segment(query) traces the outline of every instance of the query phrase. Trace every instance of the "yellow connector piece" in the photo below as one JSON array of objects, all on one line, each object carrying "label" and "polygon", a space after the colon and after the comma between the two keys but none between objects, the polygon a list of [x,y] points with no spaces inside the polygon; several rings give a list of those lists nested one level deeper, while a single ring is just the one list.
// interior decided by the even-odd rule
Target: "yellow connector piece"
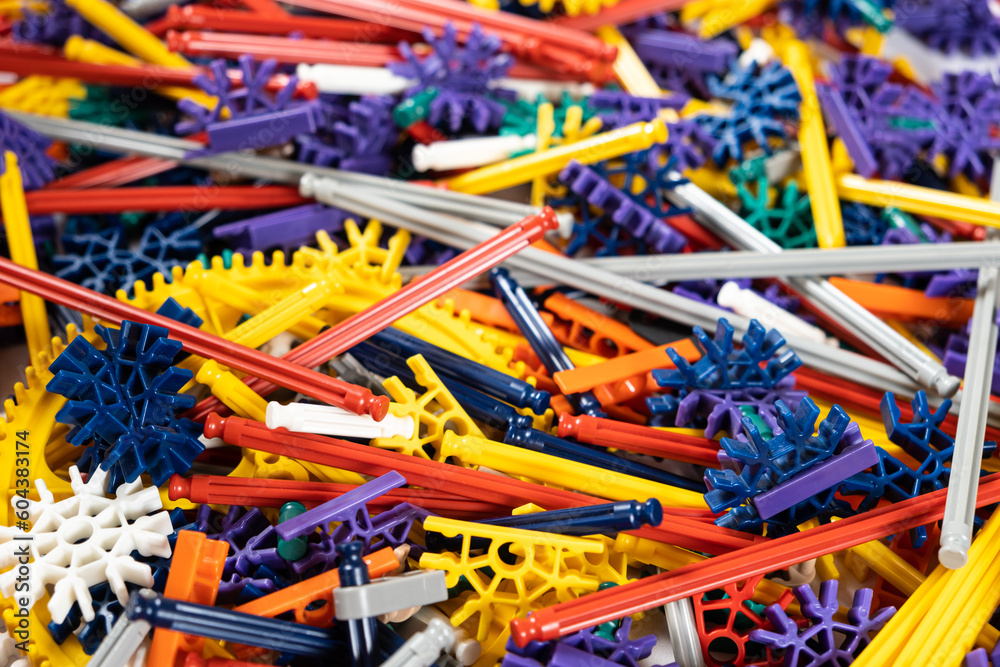
[{"label": "yellow connector piece", "polygon": [[596,31],[596,35],[605,43],[617,48],[617,56],[612,68],[617,80],[625,91],[634,96],[655,98],[662,96],[662,91],[630,44],[615,26],[603,26]]},{"label": "yellow connector piece", "polygon": [[[11,151],[5,151],[3,156],[5,171],[0,177],[0,210],[3,216],[4,226],[11,258],[16,263],[25,267],[37,270],[38,265],[17,156]],[[41,354],[51,349],[51,334],[44,300],[40,297],[25,291],[20,291],[20,307],[32,366],[41,367]]]},{"label": "yellow connector piece", "polygon": [[818,246],[822,248],[846,247],[846,241],[827,140],[822,114],[816,92],[809,52],[805,44],[794,38],[785,44],[784,60],[796,81],[801,95],[799,140],[805,176],[808,188]]},{"label": "yellow connector piece", "polygon": [[[446,585],[453,589],[463,578],[474,590],[463,598],[463,602],[451,616],[452,624],[457,626],[478,613],[479,617],[477,640],[484,641],[489,637],[494,615],[513,612],[517,617],[551,604],[572,599],[583,593],[596,591],[600,583],[599,577],[580,572],[567,564],[567,559],[584,559],[606,552],[604,541],[460,521],[438,517],[429,517],[423,523],[425,531],[441,533],[446,538],[462,537],[460,551],[426,552],[420,557],[419,566],[424,569],[441,569],[447,573]],[[491,543],[485,554],[472,556],[472,537],[488,538]],[[519,559],[516,566],[507,565],[501,554],[501,549],[508,549]]]},{"label": "yellow connector piece", "polygon": [[128,51],[146,62],[167,67],[191,68],[192,64],[179,54],[171,52],[163,42],[113,5],[103,0],[67,0],[67,4],[75,9],[90,23],[106,34]]},{"label": "yellow connector piece", "polygon": [[685,25],[698,22],[698,35],[703,39],[714,37],[755,17],[767,10],[774,4],[776,0],[693,0],[685,5],[681,12],[681,20]]},{"label": "yellow connector piece", "polygon": [[62,117],[69,116],[69,99],[85,99],[87,90],[77,79],[61,78],[34,75],[26,77],[14,84],[0,91],[0,108],[22,111],[35,114]]},{"label": "yellow connector piece", "polygon": [[[547,102],[539,105],[536,116],[536,141],[535,154],[548,150],[555,130],[554,113],[554,106]],[[533,206],[542,207],[545,203],[545,197],[548,192],[546,176],[540,176],[532,179],[531,202]]]},{"label": "yellow connector piece", "polygon": [[445,435],[441,452],[441,456],[452,456],[466,464],[481,465],[512,475],[526,477],[544,483],[575,490],[594,496],[616,501],[658,499],[665,507],[690,508],[704,509],[704,498],[702,494],[581,463],[473,436],[459,436],[450,432]]},{"label": "yellow connector piece", "polygon": [[840,198],[877,207],[893,206],[906,212],[961,221],[988,227],[1000,227],[1000,204],[987,200],[894,181],[869,180],[854,174],[843,174],[837,180],[837,192]]},{"label": "yellow connector piece", "polygon": [[451,190],[473,194],[480,194],[497,191],[528,182],[537,177],[555,174],[574,159],[583,164],[590,164],[648,148],[655,143],[661,143],[667,139],[667,131],[663,122],[658,120],[636,123],[608,132],[599,134],[571,145],[560,146],[541,152],[518,157],[498,164],[486,166],[443,181]]},{"label": "yellow connector piece", "polygon": [[211,393],[239,416],[261,422],[265,421],[267,401],[256,393],[229,371],[220,366],[215,360],[207,360],[201,367],[196,376],[197,382],[207,385],[210,389]]},{"label": "yellow connector piece", "polygon": [[[75,35],[68,38],[64,46],[64,54],[68,60],[98,64],[112,64],[130,66],[142,65],[142,60],[131,56],[93,40],[87,39]],[[165,86],[157,85],[153,79],[149,86],[151,91],[173,100],[189,99],[208,108],[214,107],[218,99],[208,95],[200,90],[178,86]],[[224,110],[224,117],[228,114],[228,110]]]},{"label": "yellow connector piece", "polygon": [[[444,385],[422,355],[416,355],[407,359],[407,364],[414,373],[417,382],[427,390],[419,397],[396,376],[388,378],[383,382],[394,402],[390,404],[390,413],[397,417],[410,417],[416,426],[415,433],[408,438],[399,435],[372,439],[371,446],[396,451],[426,459],[432,458],[425,447],[429,445],[436,452],[440,450],[445,433],[450,429],[461,435],[485,436],[482,432]],[[445,460],[438,455],[437,460]]]}]

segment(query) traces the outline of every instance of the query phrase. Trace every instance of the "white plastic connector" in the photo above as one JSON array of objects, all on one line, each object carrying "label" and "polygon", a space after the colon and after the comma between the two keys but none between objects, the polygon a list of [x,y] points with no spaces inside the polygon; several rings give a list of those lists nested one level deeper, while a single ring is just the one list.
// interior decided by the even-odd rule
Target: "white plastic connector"
[{"label": "white plastic connector", "polygon": [[506,160],[517,151],[534,149],[536,142],[535,135],[504,135],[492,137],[463,139],[435,142],[428,145],[418,144],[414,146],[412,154],[413,165],[419,171],[437,170],[442,171],[483,166]]},{"label": "white plastic connector", "polygon": [[270,402],[267,407],[265,417],[266,426],[272,429],[283,427],[291,431],[334,436],[370,439],[399,435],[408,438],[414,435],[415,425],[412,417],[399,417],[389,414],[380,422],[376,422],[370,415],[358,415],[335,406],[300,403],[285,405],[275,402]]},{"label": "white plastic connector", "polygon": [[745,68],[756,62],[761,66],[765,65],[776,57],[775,51],[769,43],[760,38],[753,38],[750,43],[749,47],[741,54],[737,60],[738,67]]},{"label": "white plastic connector", "polygon": [[[462,626],[453,627],[455,639],[453,646],[447,651],[466,667],[473,665],[481,657],[482,649],[481,644],[475,638],[470,636]],[[403,626],[403,632],[414,632],[413,628],[419,624],[425,627],[437,622],[450,623],[448,617],[431,605],[425,605]]]},{"label": "white plastic connector", "polygon": [[832,345],[838,344],[835,339],[827,337],[823,330],[808,323],[763,298],[749,289],[742,289],[735,283],[730,281],[725,283],[718,293],[717,301],[720,306],[731,308],[735,313],[744,317],[756,319],[768,329],[776,329],[787,336],[796,336],[820,343]]},{"label": "white plastic connector", "polygon": [[394,653],[386,661],[382,663],[383,667],[428,667],[436,661],[443,651],[447,650],[455,643],[454,630],[449,622],[435,618],[426,629],[413,635]]},{"label": "white plastic connector", "polygon": [[324,64],[311,65],[303,63],[297,66],[296,73],[300,80],[313,82],[321,93],[331,93],[357,95],[372,94],[379,95],[399,93],[412,86],[416,85],[418,81],[395,75],[388,68]]},{"label": "white plastic connector", "polygon": [[568,93],[571,99],[578,100],[591,96],[596,90],[593,84],[563,81],[550,81],[546,80],[511,78],[507,77],[499,80],[496,87],[515,90],[519,98],[534,102],[540,94],[551,102],[556,103],[560,102],[564,93]]}]

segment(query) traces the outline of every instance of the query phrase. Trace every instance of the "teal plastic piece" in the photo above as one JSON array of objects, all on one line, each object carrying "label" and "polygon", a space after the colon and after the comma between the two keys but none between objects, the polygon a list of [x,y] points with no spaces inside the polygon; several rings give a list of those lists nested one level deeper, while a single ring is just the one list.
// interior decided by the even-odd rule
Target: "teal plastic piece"
[{"label": "teal plastic piece", "polygon": [[[279,555],[287,561],[295,561],[304,557],[307,549],[307,539],[304,537],[298,537],[287,541],[279,538],[277,549]],[[305,506],[295,501],[291,501],[284,504],[279,511],[279,523],[283,522],[307,512]]]},{"label": "teal plastic piece", "polygon": [[398,127],[407,128],[428,118],[431,103],[439,93],[435,88],[429,87],[397,105],[393,110],[392,115],[394,121]]},{"label": "teal plastic piece", "polygon": [[741,202],[741,216],[768,238],[786,249],[817,247],[817,242],[808,193],[800,194],[798,184],[791,179],[784,188],[780,189],[773,202],[769,202],[769,185],[764,169],[762,157],[744,163],[730,171],[730,178],[735,185]]}]

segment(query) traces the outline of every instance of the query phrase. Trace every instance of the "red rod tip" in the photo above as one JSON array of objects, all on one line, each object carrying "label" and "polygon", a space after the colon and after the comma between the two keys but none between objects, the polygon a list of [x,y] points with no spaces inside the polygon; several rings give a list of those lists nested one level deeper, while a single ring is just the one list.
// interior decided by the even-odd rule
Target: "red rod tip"
[{"label": "red rod tip", "polygon": [[190,497],[191,481],[175,473],[169,480],[169,487],[168,496],[170,500],[174,501]]},{"label": "red rod tip", "polygon": [[213,412],[206,419],[204,427],[204,436],[210,438],[221,437],[225,427],[226,419]]},{"label": "red rod tip", "polygon": [[580,430],[580,417],[564,412],[559,416],[558,425],[558,436],[562,438],[575,435]]},{"label": "red rod tip", "polygon": [[542,641],[541,632],[542,628],[537,624],[537,620],[531,616],[524,618],[515,618],[510,621],[511,637],[517,646],[522,648],[528,645],[529,641],[536,640]]},{"label": "red rod tip", "polygon": [[390,403],[389,397],[373,395],[364,402],[364,409],[376,422],[380,422],[387,416]]}]

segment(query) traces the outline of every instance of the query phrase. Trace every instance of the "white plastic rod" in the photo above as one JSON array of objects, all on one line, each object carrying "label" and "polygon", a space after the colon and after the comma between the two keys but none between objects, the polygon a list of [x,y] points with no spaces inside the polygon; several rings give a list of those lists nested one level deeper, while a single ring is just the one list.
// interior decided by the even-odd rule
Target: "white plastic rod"
[{"label": "white plastic rod", "polygon": [[354,95],[385,95],[401,93],[406,89],[417,84],[417,80],[395,75],[388,68],[325,64],[311,65],[302,63],[297,66],[296,73],[300,80],[313,82],[321,93],[330,93]]},{"label": "white plastic rod", "polygon": [[836,339],[827,337],[823,330],[810,324],[793,314],[777,306],[750,289],[742,289],[734,282],[725,282],[717,296],[717,303],[721,306],[730,308],[739,315],[749,318],[755,318],[768,329],[776,329],[786,335],[793,335],[829,345],[837,345]]},{"label": "white plastic rod", "polygon": [[419,171],[437,170],[442,171],[483,166],[506,160],[513,154],[520,151],[534,149],[536,141],[535,134],[523,135],[504,135],[492,137],[462,139],[436,142],[427,145],[419,144],[414,146],[412,154],[413,165]]},{"label": "white plastic rod", "polygon": [[511,78],[507,77],[499,80],[495,87],[517,91],[518,98],[534,102],[540,94],[549,101],[555,103],[560,102],[564,93],[568,93],[571,99],[580,100],[593,94],[596,90],[593,84],[564,81],[550,81],[546,80]]},{"label": "white plastic rod", "polygon": [[664,606],[670,639],[675,661],[679,667],[705,667],[705,663],[702,655],[700,642],[694,617],[693,605],[690,598],[682,598]]},{"label": "white plastic rod", "polygon": [[275,402],[269,402],[265,415],[265,423],[268,428],[273,429],[283,427],[291,431],[334,436],[370,439],[395,436],[397,435],[408,438],[414,435],[415,424],[411,417],[399,417],[389,414],[380,422],[376,422],[368,415],[358,415],[334,406],[299,403],[285,405]]},{"label": "white plastic rod", "polygon": [[[992,265],[980,267],[963,381],[963,406],[959,413],[940,539],[939,560],[947,569],[958,569],[966,564],[971,541],[988,409],[990,402],[991,382],[998,335],[996,320],[1000,290],[1000,269]],[[1000,201],[1000,159],[995,159],[990,194],[991,201]],[[985,243],[996,244],[999,238],[996,230],[989,230]]]}]

